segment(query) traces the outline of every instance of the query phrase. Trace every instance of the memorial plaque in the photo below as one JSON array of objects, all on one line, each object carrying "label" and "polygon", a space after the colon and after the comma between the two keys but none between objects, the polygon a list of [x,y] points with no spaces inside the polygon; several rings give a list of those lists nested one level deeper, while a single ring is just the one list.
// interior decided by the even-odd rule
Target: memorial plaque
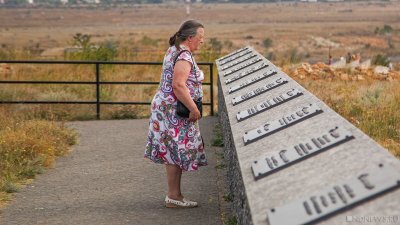
[{"label": "memorial plaque", "polygon": [[218,59],[216,60],[221,61],[233,56],[234,55],[249,49],[249,47],[244,47],[244,48],[236,50],[237,51],[232,52],[229,54]]},{"label": "memorial plaque", "polygon": [[231,78],[226,80],[225,83],[228,84],[238,80],[251,74],[258,71],[263,69],[269,66],[268,64],[262,63],[261,64],[255,67],[253,67],[249,70],[244,72],[242,72],[235,76]]},{"label": "memorial plaque", "polygon": [[321,113],[324,112],[315,104],[310,104],[303,107],[288,115],[282,117],[281,119],[269,122],[255,129],[245,132],[245,135],[243,136],[244,144],[246,145],[264,137],[286,128],[306,119]]},{"label": "memorial plaque", "polygon": [[302,92],[297,89],[291,89],[291,90],[266,100],[259,104],[246,110],[238,112],[236,116],[239,122],[251,117],[257,115],[257,114],[272,108],[281,104],[297,97],[303,94]]},{"label": "memorial plaque", "polygon": [[248,50],[248,47],[247,47],[240,49],[234,52],[232,52],[232,53],[220,58],[221,59],[218,59],[219,62],[223,64],[227,62],[228,61],[222,62],[220,61],[226,60],[230,60],[229,58],[233,57],[233,56],[243,52],[244,52],[245,50],[246,52],[247,53],[252,51],[250,49],[250,51],[246,51],[247,50]]},{"label": "memorial plaque", "polygon": [[223,76],[227,76],[232,74],[241,70],[257,63],[258,62],[263,61],[263,59],[261,58],[258,58],[254,59],[236,68],[231,70],[221,74],[223,74]]},{"label": "memorial plaque", "polygon": [[278,152],[272,153],[260,159],[253,162],[252,167],[252,171],[255,179],[257,180],[270,174],[280,170],[296,163],[300,161],[341,144],[355,138],[350,131],[346,130],[343,128],[336,127],[323,134],[304,142],[297,144],[293,148],[289,149],[285,149]]},{"label": "memorial plaque", "polygon": [[[344,181],[331,185],[331,187],[315,193],[309,196],[292,202],[282,206],[270,209],[267,213],[269,222],[270,225],[292,225],[311,224],[340,211],[348,209],[356,205],[379,195],[398,188],[400,185],[400,174],[393,168],[388,165],[380,164],[368,172],[359,174],[352,179]],[[346,218],[343,215],[343,224]]]},{"label": "memorial plaque", "polygon": [[219,65],[222,66],[226,64],[234,61],[240,58],[241,57],[242,57],[251,53],[253,52],[250,49],[249,51],[245,51],[241,53],[230,58],[224,62]]},{"label": "memorial plaque", "polygon": [[267,84],[252,91],[244,94],[240,96],[232,98],[232,104],[235,105],[250,99],[256,96],[271,90],[284,84],[288,83],[288,80],[284,78],[280,77],[274,81]]},{"label": "memorial plaque", "polygon": [[261,75],[255,77],[251,79],[247,80],[240,84],[235,86],[230,87],[229,90],[229,94],[230,94],[243,88],[260,81],[272,76],[278,73],[276,72],[271,69],[265,72]]},{"label": "memorial plaque", "polygon": [[227,65],[222,67],[222,70],[225,70],[233,66],[244,62],[257,56],[257,54],[254,54],[254,53],[250,55],[246,57],[245,57],[242,59],[238,61],[233,62]]},{"label": "memorial plaque", "polygon": [[242,57],[251,53],[253,52],[251,51],[247,51],[242,53],[238,55],[236,55],[236,56],[229,59],[221,64],[220,66],[225,65],[225,64],[236,60]]}]

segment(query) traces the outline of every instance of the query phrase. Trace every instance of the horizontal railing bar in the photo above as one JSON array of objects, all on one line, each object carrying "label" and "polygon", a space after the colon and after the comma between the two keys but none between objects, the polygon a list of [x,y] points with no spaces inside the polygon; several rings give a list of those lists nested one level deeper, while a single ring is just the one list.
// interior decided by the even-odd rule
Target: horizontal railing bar
[{"label": "horizontal railing bar", "polygon": [[[4,101],[0,100],[0,104],[19,104],[23,103],[24,104],[97,104],[98,102],[96,101]],[[152,103],[150,102],[99,102],[100,105],[101,104],[128,104],[149,105]],[[210,103],[206,102],[208,103],[203,103],[203,105],[211,105],[211,103]]]},{"label": "horizontal railing bar", "polygon": [[[36,60],[0,60],[0,63],[25,64],[23,63],[36,64],[109,64],[128,65],[163,65],[163,62],[142,62],[112,61],[56,61]],[[215,63],[209,62],[197,62],[198,65],[212,65]]]},{"label": "horizontal railing bar", "polygon": [[[10,83],[17,84],[21,83],[36,84],[96,84],[98,83],[95,81],[0,81],[0,83]],[[159,84],[159,82],[121,82],[123,81],[111,82],[106,81],[102,82],[98,82],[100,84]]]},{"label": "horizontal railing bar", "polygon": [[95,104],[98,102],[94,101],[61,101],[63,102],[57,101],[8,101],[0,100],[0,104],[16,104],[20,103],[27,104]]},{"label": "horizontal railing bar", "polygon": [[2,60],[0,63],[25,64],[74,64],[109,64],[136,65],[161,65],[164,63],[160,62],[131,62],[105,61],[55,61],[37,60]]},{"label": "horizontal railing bar", "polygon": [[[98,83],[94,81],[48,81],[0,81],[0,83],[4,83],[21,84],[96,84]],[[157,85],[160,83],[158,82],[135,82],[111,81],[105,81],[101,82],[98,82],[100,84],[134,84],[141,85],[139,84],[146,85]],[[211,85],[211,83],[207,82],[203,83],[201,84],[203,85]]]},{"label": "horizontal railing bar", "polygon": [[[0,63],[17,64],[63,64],[78,65],[82,64],[91,65],[95,65],[96,81],[42,81],[34,80],[36,81],[16,80],[1,80],[0,83],[17,84],[95,84],[97,93],[96,96],[96,101],[4,101],[0,100],[0,104],[93,104],[97,105],[96,114],[98,119],[100,119],[100,105],[106,105],[104,104],[115,105],[151,105],[151,102],[99,102],[99,89],[100,85],[109,84],[124,84],[147,85],[159,85],[159,82],[155,82],[147,81],[143,82],[131,81],[100,81],[100,65],[163,65],[163,62],[137,62],[115,61],[64,61],[60,60],[58,61],[36,60],[0,60]],[[214,66],[214,62],[199,62],[196,64],[203,66],[208,66],[210,70],[210,82],[205,82],[201,84],[210,86],[211,90],[211,102],[204,103],[202,105],[211,106],[211,115],[213,115],[213,80],[212,82],[213,72],[212,67]]]}]

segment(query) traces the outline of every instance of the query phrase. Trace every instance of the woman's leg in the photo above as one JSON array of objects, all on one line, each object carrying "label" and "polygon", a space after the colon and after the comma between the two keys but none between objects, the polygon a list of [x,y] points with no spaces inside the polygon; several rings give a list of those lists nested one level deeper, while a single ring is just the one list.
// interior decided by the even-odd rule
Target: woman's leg
[{"label": "woman's leg", "polygon": [[170,164],[166,164],[167,179],[168,185],[168,197],[175,200],[182,200],[183,198],[182,194],[181,193],[181,180],[182,170],[179,166]]}]

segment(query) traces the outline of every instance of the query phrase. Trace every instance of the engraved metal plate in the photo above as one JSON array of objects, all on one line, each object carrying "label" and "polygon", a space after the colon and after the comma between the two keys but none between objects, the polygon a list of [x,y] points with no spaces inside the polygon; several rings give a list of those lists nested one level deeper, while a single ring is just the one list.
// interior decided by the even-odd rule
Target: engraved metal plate
[{"label": "engraved metal plate", "polygon": [[258,71],[263,69],[269,66],[268,64],[262,63],[260,65],[253,67],[250,70],[242,72],[235,76],[229,79],[225,80],[225,83],[228,84],[238,80],[251,74]]},{"label": "engraved metal plate", "polygon": [[224,73],[222,73],[223,76],[227,76],[237,72],[254,64],[263,60],[262,58],[255,58],[257,59],[250,60],[250,61],[235,68]]},{"label": "engraved metal plate", "polygon": [[[400,187],[400,172],[389,166],[390,165],[380,164],[376,168],[372,168],[364,173],[359,174],[348,180],[338,182],[325,189],[308,196],[289,203],[285,205],[267,210],[269,225],[290,225],[311,224],[339,212],[355,206],[365,201],[382,194],[396,189]],[[342,220],[345,221],[345,216]]]},{"label": "engraved metal plate", "polygon": [[243,95],[236,97],[235,96],[232,100],[232,104],[234,105],[236,105],[238,104],[254,97],[261,94],[271,90],[284,84],[288,83],[288,80],[284,78],[281,77],[272,82],[270,82],[265,85]]},{"label": "engraved metal plate", "polygon": [[230,53],[231,54],[229,54],[218,59],[218,61],[221,61],[228,58],[233,56],[233,55],[237,54],[246,50],[248,50],[248,47],[244,47],[246,48],[242,48]]},{"label": "engraved metal plate", "polygon": [[272,108],[281,104],[297,97],[303,94],[302,92],[297,89],[290,89],[292,90],[286,91],[286,92],[266,100],[259,104],[246,110],[238,112],[236,116],[238,121],[242,121],[255,115],[262,112]]},{"label": "engraved metal plate", "polygon": [[225,62],[221,62],[221,61],[225,60],[230,60],[227,58],[230,58],[235,55],[239,53],[245,52],[243,51],[250,52],[252,51],[245,51],[247,50],[248,50],[248,47],[244,47],[246,48],[238,49],[238,50],[231,53],[225,56],[218,59],[219,62],[224,63],[226,63],[226,61]]},{"label": "engraved metal plate", "polygon": [[310,104],[298,109],[294,112],[288,115],[282,117],[281,119],[269,122],[255,129],[245,132],[245,135],[243,136],[244,144],[246,145],[264,137],[286,128],[306,119],[316,115],[323,112],[316,104]]},{"label": "engraved metal plate", "polygon": [[220,69],[225,70],[233,66],[244,62],[257,56],[257,54],[253,54],[255,53],[248,55],[250,56],[244,57],[244,58],[234,62],[230,63],[227,65],[222,67],[222,68]]},{"label": "engraved metal plate", "polygon": [[225,65],[227,63],[231,62],[240,58],[251,53],[253,51],[248,50],[250,51],[246,51],[241,53],[240,54],[233,57],[220,64],[220,66]]},{"label": "engraved metal plate", "polygon": [[250,85],[254,83],[258,82],[274,75],[278,73],[277,72],[270,69],[271,70],[268,70],[261,75],[259,75],[251,79],[247,80],[240,84],[235,86],[230,87],[229,90],[229,94],[230,94],[241,89]]},{"label": "engraved metal plate", "polygon": [[257,180],[261,178],[294,164],[311,156],[315,155],[324,151],[332,148],[338,145],[348,141],[354,138],[350,131],[343,129],[345,128],[337,127],[332,129],[327,132],[303,142],[296,145],[290,149],[283,150],[269,154],[267,156],[253,162],[252,165],[252,171],[255,179]]}]

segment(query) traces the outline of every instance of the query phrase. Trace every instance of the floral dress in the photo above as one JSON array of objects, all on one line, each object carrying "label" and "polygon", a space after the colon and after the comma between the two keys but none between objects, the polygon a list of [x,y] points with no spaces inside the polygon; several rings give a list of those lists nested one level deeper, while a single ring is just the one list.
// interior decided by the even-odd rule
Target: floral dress
[{"label": "floral dress", "polygon": [[[163,71],[161,77],[160,85],[151,103],[151,114],[149,124],[149,129],[146,148],[143,156],[156,163],[163,164],[173,164],[177,165],[184,171],[190,171],[197,170],[199,166],[203,166],[207,165],[206,156],[204,150],[204,144],[200,133],[198,121],[192,122],[185,118],[181,117],[176,114],[177,98],[173,91],[172,85],[174,60],[179,52],[186,49],[182,44],[179,51],[174,45],[168,49],[163,62]],[[189,52],[185,51],[179,55],[178,60],[185,60],[191,63],[192,68],[186,83],[191,95],[192,99],[203,98],[203,92],[201,83],[204,78],[204,74],[199,68]]]}]

